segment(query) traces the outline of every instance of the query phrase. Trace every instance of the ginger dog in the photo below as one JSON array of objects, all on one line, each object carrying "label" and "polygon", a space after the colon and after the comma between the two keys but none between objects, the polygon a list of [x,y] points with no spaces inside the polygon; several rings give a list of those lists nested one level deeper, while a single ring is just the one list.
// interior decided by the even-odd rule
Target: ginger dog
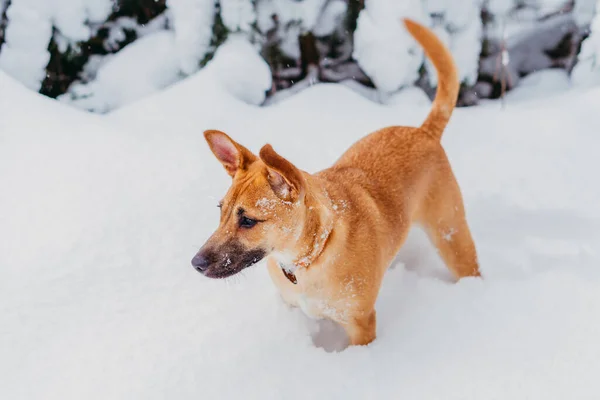
[{"label": "ginger dog", "polygon": [[285,302],[300,307],[311,317],[332,319],[344,327],[352,345],[366,345],[376,338],[376,312],[374,308],[384,274],[403,244],[412,224],[417,222],[425,229],[447,266],[456,277],[479,276],[477,254],[465,216],[462,195],[440,142],[441,136],[455,106],[459,85],[456,67],[449,51],[429,29],[411,20],[403,20],[407,29],[423,48],[437,70],[439,85],[430,113],[420,128],[396,126],[384,128],[368,135],[349,148],[332,167],[314,174],[304,172],[276,153],[269,144],[261,148],[258,157],[221,131],[209,130],[204,133],[210,148],[232,178],[232,184],[222,201],[219,227],[192,260],[193,266],[208,278],[225,278],[235,274],[266,257],[269,273]]}]

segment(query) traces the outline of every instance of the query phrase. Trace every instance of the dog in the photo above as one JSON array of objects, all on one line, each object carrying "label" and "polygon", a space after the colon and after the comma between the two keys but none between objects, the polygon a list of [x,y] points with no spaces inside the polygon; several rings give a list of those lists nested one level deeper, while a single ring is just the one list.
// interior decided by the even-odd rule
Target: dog
[{"label": "dog", "polygon": [[430,29],[410,19],[403,19],[405,27],[421,46],[435,67],[439,78],[439,85],[429,114],[420,128],[399,126],[386,127],[370,134],[352,145],[330,168],[311,174],[301,170],[276,152],[269,144],[264,145],[257,156],[222,132],[210,129],[203,133],[212,152],[232,178],[232,184],[220,203],[220,222],[217,229],[193,258],[192,265],[207,278],[227,278],[266,258],[269,275],[287,304],[301,308],[309,317],[332,319],[345,329],[351,345],[367,345],[376,338],[376,301],[384,274],[403,244],[413,223],[422,226],[455,278],[480,276],[477,253],[467,222],[461,192],[440,141],[457,101],[459,82],[456,65],[448,49]]}]

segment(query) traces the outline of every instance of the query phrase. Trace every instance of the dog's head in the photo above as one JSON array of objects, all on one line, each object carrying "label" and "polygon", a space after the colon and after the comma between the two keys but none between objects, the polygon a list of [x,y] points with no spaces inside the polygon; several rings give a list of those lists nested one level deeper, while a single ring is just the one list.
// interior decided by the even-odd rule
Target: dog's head
[{"label": "dog's head", "polygon": [[192,264],[198,271],[210,278],[223,278],[231,276],[256,263],[272,252],[284,253],[289,250],[290,243],[295,243],[302,232],[305,216],[305,209],[302,205],[305,193],[306,183],[302,172],[285,159],[276,153],[270,145],[266,145],[261,149],[258,157],[223,132],[211,130],[204,133],[210,148],[232,178],[232,184],[219,205],[221,215],[218,228],[202,247],[193,259]]}]

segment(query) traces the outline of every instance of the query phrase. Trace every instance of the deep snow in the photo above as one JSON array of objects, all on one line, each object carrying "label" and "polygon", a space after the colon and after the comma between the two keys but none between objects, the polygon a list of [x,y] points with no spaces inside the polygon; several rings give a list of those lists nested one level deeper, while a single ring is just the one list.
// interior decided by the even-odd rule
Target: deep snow
[{"label": "deep snow", "polygon": [[390,124],[419,124],[429,108],[411,103],[411,95],[387,107],[372,103],[342,85],[317,85],[275,106],[260,108],[239,102],[203,71],[156,95],[104,116],[85,114],[30,92],[0,73],[0,375],[0,399],[310,399],[596,399],[600,390],[600,189],[598,185],[600,130],[598,107],[600,88],[572,91],[529,100],[531,96],[516,97],[502,110],[497,102],[456,111],[442,140],[464,195],[469,220],[479,253],[484,280],[468,279],[452,284],[438,256],[420,231],[415,230],[385,279],[378,303],[378,338],[369,346],[328,353],[344,339],[331,324],[317,324],[281,303],[262,263],[227,281],[207,280],[189,266],[193,254],[215,228],[218,218],[217,202],[230,181],[203,141],[203,129],[221,128],[255,152],[266,142],[305,170],[314,171],[329,165],[353,142],[371,130]]}]

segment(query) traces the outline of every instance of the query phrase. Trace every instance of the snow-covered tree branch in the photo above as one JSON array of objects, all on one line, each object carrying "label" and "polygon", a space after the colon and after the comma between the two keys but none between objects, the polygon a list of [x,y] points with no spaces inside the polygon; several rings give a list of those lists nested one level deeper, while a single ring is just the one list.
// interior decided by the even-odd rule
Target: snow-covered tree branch
[{"label": "snow-covered tree branch", "polygon": [[[541,69],[560,68],[572,74],[574,81],[594,82],[597,76],[598,33],[597,0],[378,0],[0,0],[0,68],[31,89],[92,111],[107,111],[169,85],[183,77],[192,75],[210,63],[219,47],[230,40],[247,42],[248,46],[236,45],[221,53],[231,55],[231,49],[238,49],[251,59],[248,49],[252,49],[263,58],[271,73],[270,86],[266,91],[270,103],[319,82],[353,82],[364,86],[357,90],[371,98],[386,99],[409,87],[419,86],[431,97],[435,91],[436,75],[421,49],[402,27],[401,17],[410,17],[429,25],[450,48],[458,65],[462,87],[458,105],[474,104],[481,98],[498,97],[518,85],[522,77]],[[255,99],[263,97],[253,94],[245,97]],[[117,95],[121,90],[131,95]]]}]

